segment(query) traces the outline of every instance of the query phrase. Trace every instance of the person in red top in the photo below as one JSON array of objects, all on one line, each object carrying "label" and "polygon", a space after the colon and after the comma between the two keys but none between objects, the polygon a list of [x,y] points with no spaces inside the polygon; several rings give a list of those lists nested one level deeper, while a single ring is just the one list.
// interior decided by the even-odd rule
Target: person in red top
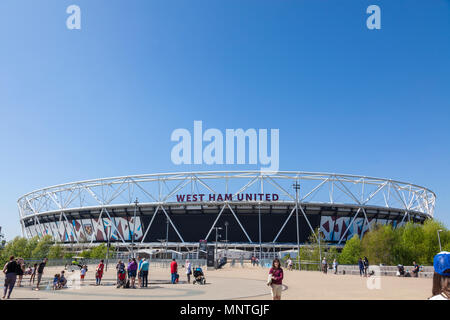
[{"label": "person in red top", "polygon": [[282,284],[283,276],[283,272],[279,259],[277,259],[277,258],[273,260],[272,268],[268,271],[271,276],[271,282],[272,294],[273,300],[281,300]]},{"label": "person in red top", "polygon": [[174,284],[176,283],[177,277],[177,263],[175,259],[173,259],[170,266],[171,274],[171,283]]},{"label": "person in red top", "polygon": [[100,262],[96,269],[96,285],[100,285],[103,274],[104,266],[104,260],[100,260]]}]

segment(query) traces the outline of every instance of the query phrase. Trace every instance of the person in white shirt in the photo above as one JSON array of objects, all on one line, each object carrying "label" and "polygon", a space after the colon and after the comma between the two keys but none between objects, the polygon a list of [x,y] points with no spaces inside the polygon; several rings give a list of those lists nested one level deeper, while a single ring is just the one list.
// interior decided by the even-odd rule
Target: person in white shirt
[{"label": "person in white shirt", "polygon": [[192,273],[191,262],[188,260],[186,260],[185,264],[187,279],[188,283],[190,283],[190,277]]},{"label": "person in white shirt", "polygon": [[86,266],[82,266],[82,268],[80,272],[80,277],[81,281],[85,281],[84,280],[86,273],[87,270],[85,269],[87,269]]},{"label": "person in white shirt", "polygon": [[288,270],[292,271],[292,269],[293,263],[291,259],[290,258],[287,260]]},{"label": "person in white shirt", "polygon": [[334,275],[335,274],[337,274],[337,271],[338,263],[336,259],[334,259],[333,264]]}]

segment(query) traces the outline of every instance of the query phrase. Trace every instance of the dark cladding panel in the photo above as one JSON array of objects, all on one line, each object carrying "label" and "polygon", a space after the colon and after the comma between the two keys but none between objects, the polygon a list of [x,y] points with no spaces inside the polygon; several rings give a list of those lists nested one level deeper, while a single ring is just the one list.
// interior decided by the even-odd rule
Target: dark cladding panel
[{"label": "dark cladding panel", "polygon": [[[219,241],[226,240],[226,235],[229,242],[250,242],[240,225],[241,224],[253,243],[259,243],[259,220],[258,213],[235,213],[240,223],[238,223],[231,211],[227,209],[222,214],[215,225],[222,228],[219,232],[220,236]],[[197,242],[202,239],[206,239],[208,233],[217,217],[218,213],[210,213],[206,214],[198,213],[190,213],[186,214],[174,214],[169,216],[183,238],[187,242]],[[262,242],[272,242],[289,215],[290,211],[283,213],[267,213],[261,214],[261,228]],[[167,219],[163,212],[158,212],[145,238],[144,242],[156,242],[161,239],[166,239],[167,225],[166,223]],[[276,242],[285,242],[296,243],[297,239],[295,212],[291,217],[278,238]],[[310,229],[303,215],[299,213],[300,242],[305,242],[311,233]],[[180,241],[174,229],[169,224],[169,242],[175,242]],[[315,230],[319,225],[319,215],[308,215],[308,219]],[[142,217],[144,228],[144,233],[149,224],[152,216]],[[207,239],[209,243],[213,242],[217,239],[214,228]],[[228,228],[224,225],[228,221]]]}]

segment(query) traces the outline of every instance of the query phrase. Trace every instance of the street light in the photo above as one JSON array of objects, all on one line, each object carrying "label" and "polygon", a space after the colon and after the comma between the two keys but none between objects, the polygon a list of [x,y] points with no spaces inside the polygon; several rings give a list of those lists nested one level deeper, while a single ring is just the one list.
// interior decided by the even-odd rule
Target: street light
[{"label": "street light", "polygon": [[[166,239],[157,239],[160,243],[161,241],[161,248],[165,248],[166,247],[165,242],[166,244]],[[166,252],[164,252],[164,254],[162,258],[162,259],[166,259]]]},{"label": "street light", "polygon": [[259,259],[261,259],[262,249],[262,245],[261,228],[261,206],[259,201],[258,206],[258,212],[259,228]]},{"label": "street light", "polygon": [[133,228],[132,235],[131,234],[132,246],[132,256],[134,259],[134,246],[135,232],[136,216],[138,204],[138,198],[136,198],[136,200],[134,202],[135,206],[134,211]]},{"label": "street light", "polygon": [[225,221],[225,229],[226,233],[225,236],[226,240],[225,238],[226,246],[226,257],[228,254],[228,231],[227,233],[229,223],[227,222],[229,221]]},{"label": "street light", "polygon": [[165,253],[167,256],[168,244],[169,228],[169,219],[170,218],[166,217],[166,244]]},{"label": "street light", "polygon": [[299,227],[298,214],[298,210],[299,194],[300,186],[296,180],[295,184],[293,184],[293,187],[296,193],[296,219],[297,237],[297,263],[300,271],[300,254],[299,235]]},{"label": "street light", "polygon": [[438,239],[439,243],[440,253],[442,250],[440,236],[440,232],[444,231],[440,229],[438,230],[437,231]]},{"label": "street light", "polygon": [[109,256],[110,240],[111,232],[111,226],[110,224],[107,228],[107,248],[106,265],[105,270],[106,272],[108,268]]},{"label": "street light", "polygon": [[[220,227],[215,227],[216,236],[215,243],[215,258],[214,260],[218,259],[217,258],[217,249],[218,237],[220,237],[219,233],[218,235],[218,230],[222,230],[222,228]],[[215,262],[216,264],[216,261]]]},{"label": "street light", "polygon": [[2,227],[0,225],[0,248],[3,248],[3,240],[5,237],[1,231],[2,231]]},{"label": "street light", "polygon": [[319,253],[319,270],[321,270],[322,262],[321,247],[320,241],[321,237],[321,233],[320,228],[319,226],[318,233],[318,237]]}]

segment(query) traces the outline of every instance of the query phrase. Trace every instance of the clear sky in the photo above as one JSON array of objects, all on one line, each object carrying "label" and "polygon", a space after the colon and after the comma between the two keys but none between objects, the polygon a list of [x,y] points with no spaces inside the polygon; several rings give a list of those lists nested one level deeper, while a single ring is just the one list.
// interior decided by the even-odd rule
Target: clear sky
[{"label": "clear sky", "polygon": [[[258,168],[250,165],[238,166],[174,165],[170,158],[172,131],[177,128],[193,129],[193,120],[202,120],[205,128],[280,128],[280,170],[318,171],[357,174],[403,180],[428,187],[437,194],[436,217],[450,227],[450,126],[450,0],[395,1],[363,0],[319,1],[315,0],[69,0],[1,0],[0,5],[0,222],[8,239],[21,233],[16,203],[18,196],[39,188],[77,180],[122,175],[173,171]],[[368,30],[366,8],[373,3],[381,7],[381,30]],[[68,30],[66,9],[71,3],[81,7],[81,30]]]}]

